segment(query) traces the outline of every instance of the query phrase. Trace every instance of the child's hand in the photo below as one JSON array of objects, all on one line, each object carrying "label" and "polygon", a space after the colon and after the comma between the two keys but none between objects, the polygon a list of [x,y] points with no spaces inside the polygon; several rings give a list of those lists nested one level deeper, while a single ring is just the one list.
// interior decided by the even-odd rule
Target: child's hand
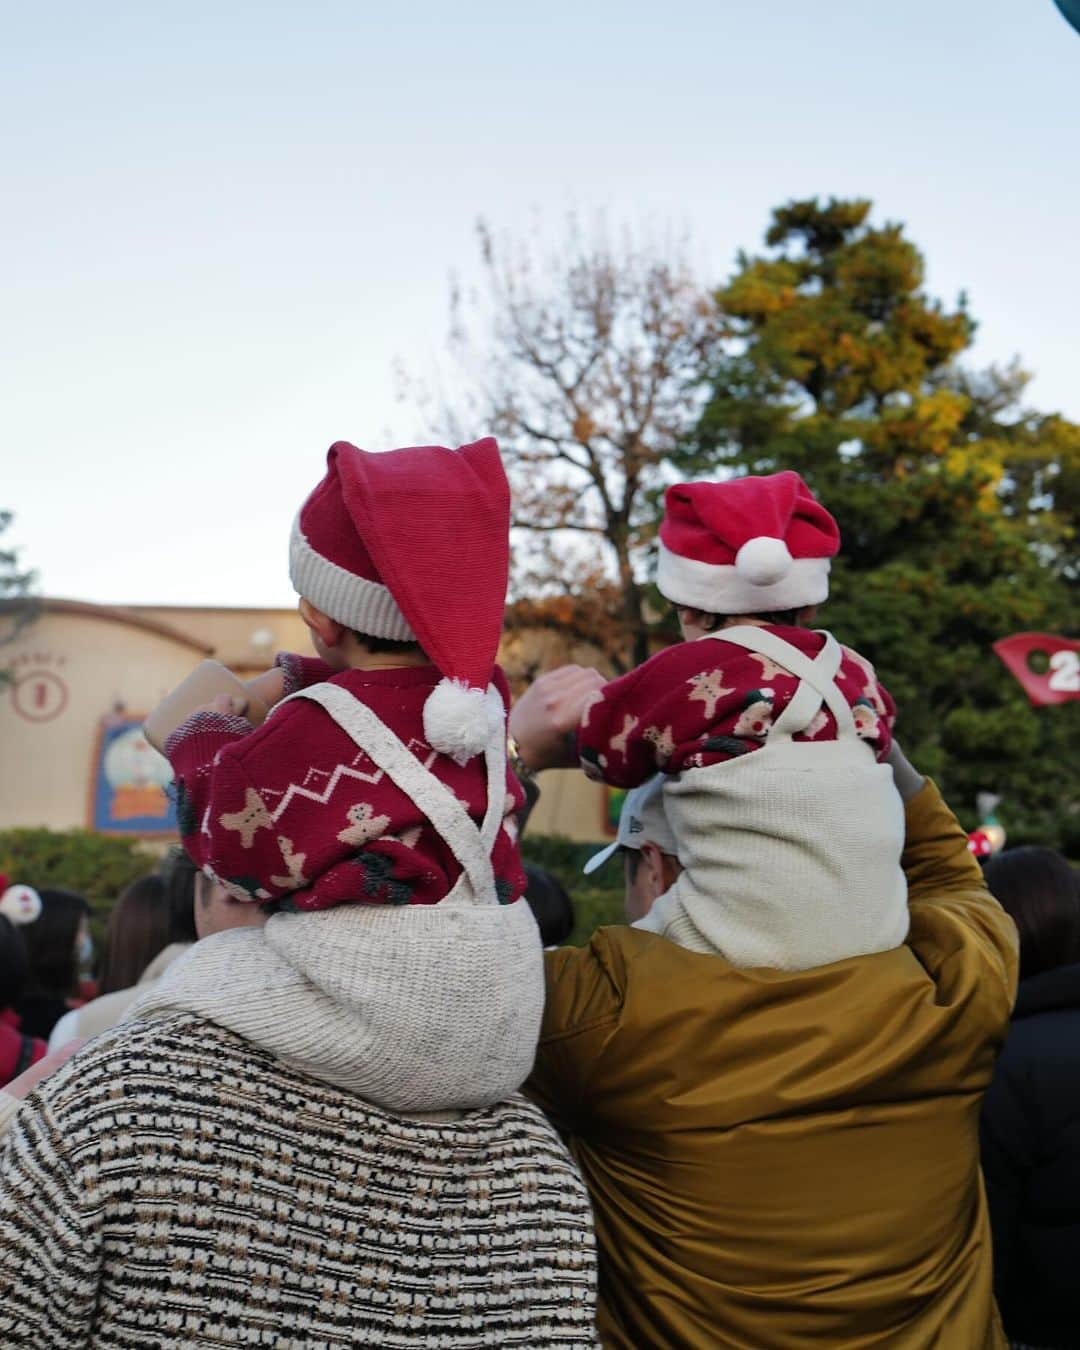
[{"label": "child's hand", "polygon": [[509,731],[516,741],[519,755],[527,768],[534,771],[546,768],[576,766],[578,759],[573,737],[585,709],[596,697],[607,682],[597,671],[575,665],[567,665],[541,675],[512,707],[509,719]]}]

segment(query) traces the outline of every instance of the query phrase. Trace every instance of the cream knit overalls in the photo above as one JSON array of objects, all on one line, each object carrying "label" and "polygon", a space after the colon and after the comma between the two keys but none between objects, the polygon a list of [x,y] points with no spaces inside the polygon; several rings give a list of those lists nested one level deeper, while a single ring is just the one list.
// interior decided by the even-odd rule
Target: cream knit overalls
[{"label": "cream knit overalls", "polygon": [[[801,682],[760,749],[712,766],[688,769],[664,779],[664,803],[684,871],[638,926],[662,934],[692,950],[720,954],[736,966],[800,970],[895,947],[904,941],[908,928],[906,885],[900,862],[905,830],[904,811],[888,765],[877,763],[872,747],[858,736],[850,706],[834,681],[843,653],[831,634],[814,660],[771,632],[749,625],[724,629],[698,640],[715,638],[763,655],[795,675]],[[830,741],[794,740],[825,704],[836,720],[837,736]]]}]

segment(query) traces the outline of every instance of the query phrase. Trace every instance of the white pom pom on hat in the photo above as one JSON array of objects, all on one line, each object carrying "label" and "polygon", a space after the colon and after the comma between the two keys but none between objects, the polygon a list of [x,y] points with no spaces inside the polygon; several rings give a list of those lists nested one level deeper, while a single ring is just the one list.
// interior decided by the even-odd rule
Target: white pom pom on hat
[{"label": "white pom pom on hat", "polygon": [[24,884],[6,885],[6,878],[0,878],[0,913],[17,925],[24,925],[34,922],[40,917],[42,910],[42,903],[39,893],[33,888]]},{"label": "white pom pom on hat", "polygon": [[782,539],[762,535],[750,539],[738,549],[735,559],[735,569],[740,578],[754,586],[770,586],[782,581],[790,572],[794,560],[787,545]]},{"label": "white pom pom on hat", "polygon": [[447,755],[460,765],[465,765],[472,757],[483,752],[493,736],[503,736],[505,711],[501,697],[491,684],[485,691],[457,679],[442,679],[426,700],[423,711],[424,736],[429,745],[438,752]]}]

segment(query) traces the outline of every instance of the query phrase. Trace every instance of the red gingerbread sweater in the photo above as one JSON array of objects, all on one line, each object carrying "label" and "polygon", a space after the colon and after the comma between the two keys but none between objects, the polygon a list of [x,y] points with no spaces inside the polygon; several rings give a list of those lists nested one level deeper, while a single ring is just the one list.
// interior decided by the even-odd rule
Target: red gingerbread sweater
[{"label": "red gingerbread sweater", "polygon": [[[607,684],[600,698],[587,711],[578,732],[578,749],[585,772],[616,787],[635,787],[660,770],[671,775],[687,768],[708,766],[761,748],[773,722],[787,705],[799,684],[797,678],[764,656],[711,636],[666,648],[628,674]],[[865,658],[845,647],[835,682],[852,708],[858,734],[873,744],[878,760],[884,759],[890,748],[895,706]],[[802,628],[774,626],[767,629],[812,658],[820,652],[825,638],[818,632]],[[824,706],[799,739],[836,739],[836,721]]]},{"label": "red gingerbread sweater", "polygon": [[[303,699],[276,709],[258,730],[240,717],[203,713],[192,716],[168,738],[165,749],[175,774],[179,824],[185,848],[200,867],[208,867],[235,898],[258,901],[288,896],[297,909],[321,909],[343,903],[436,904],[449,893],[461,872],[460,864],[416,804],[387,778],[320,706]],[[371,708],[431,772],[459,798],[479,826],[487,806],[486,770],[482,755],[462,766],[432,750],[422,739],[423,704],[441,677],[434,666],[336,672],[319,660],[285,654],[277,660],[286,672],[286,695],[323,680],[340,686]],[[524,801],[519,783],[507,770],[505,818],[491,858],[502,902],[515,901],[525,890],[514,815]],[[509,690],[500,669],[493,679],[506,704]]]}]

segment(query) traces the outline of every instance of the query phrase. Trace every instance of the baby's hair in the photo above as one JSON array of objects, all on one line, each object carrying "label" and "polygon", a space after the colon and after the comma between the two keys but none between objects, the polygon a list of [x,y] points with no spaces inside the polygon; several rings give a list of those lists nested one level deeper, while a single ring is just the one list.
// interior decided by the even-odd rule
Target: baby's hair
[{"label": "baby's hair", "polygon": [[[785,610],[739,615],[721,615],[704,611],[698,611],[701,615],[701,625],[706,632],[712,633],[731,618],[750,619],[774,626],[798,626],[798,618],[804,607],[799,607]],[[684,605],[676,608],[689,608]]]},{"label": "baby's hair", "polygon": [[395,654],[423,654],[420,644],[414,640],[397,640],[378,637],[356,630],[352,630],[352,636],[372,654],[390,653]]}]

